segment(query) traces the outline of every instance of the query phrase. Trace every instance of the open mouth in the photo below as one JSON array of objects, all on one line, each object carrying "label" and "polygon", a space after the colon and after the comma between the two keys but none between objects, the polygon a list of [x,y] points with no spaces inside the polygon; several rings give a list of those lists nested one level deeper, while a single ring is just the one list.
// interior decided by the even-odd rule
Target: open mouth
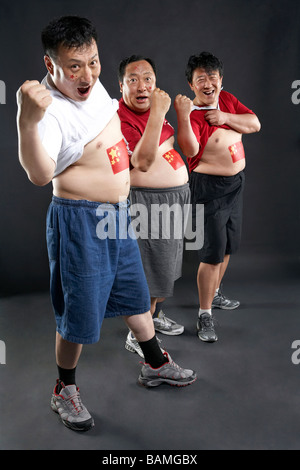
[{"label": "open mouth", "polygon": [[141,103],[145,103],[148,99],[148,97],[146,96],[139,96],[137,97],[136,98],[137,102],[143,104]]},{"label": "open mouth", "polygon": [[81,87],[77,88],[78,92],[81,96],[85,96],[88,95],[89,92],[91,88],[91,86],[86,86],[88,87]]},{"label": "open mouth", "polygon": [[202,92],[207,96],[213,96],[214,92],[214,90],[210,90],[212,91],[208,91]]}]

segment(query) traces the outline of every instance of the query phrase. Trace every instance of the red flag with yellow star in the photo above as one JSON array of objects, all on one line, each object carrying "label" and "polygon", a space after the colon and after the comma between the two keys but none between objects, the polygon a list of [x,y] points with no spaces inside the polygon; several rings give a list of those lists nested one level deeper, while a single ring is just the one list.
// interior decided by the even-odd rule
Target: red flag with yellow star
[{"label": "red flag with yellow star", "polygon": [[171,149],[163,155],[163,158],[172,166],[175,171],[184,165],[184,163],[180,155],[175,149]]},{"label": "red flag with yellow star", "polygon": [[123,139],[119,142],[119,143],[112,147],[106,150],[111,164],[113,173],[116,174],[128,168],[129,168],[129,157],[127,147]]},{"label": "red flag with yellow star", "polygon": [[245,158],[245,154],[243,144],[241,141],[238,142],[228,147],[229,150],[232,158],[233,163],[234,163]]}]

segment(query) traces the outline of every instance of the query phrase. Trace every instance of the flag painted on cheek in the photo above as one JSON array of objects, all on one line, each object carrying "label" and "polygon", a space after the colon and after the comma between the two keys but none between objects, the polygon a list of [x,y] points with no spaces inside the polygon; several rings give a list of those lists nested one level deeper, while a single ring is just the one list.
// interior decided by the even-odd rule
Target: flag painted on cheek
[{"label": "flag painted on cheek", "polygon": [[228,148],[230,152],[233,163],[234,163],[245,158],[245,154],[243,145],[244,144],[240,141],[236,143],[228,147]]},{"label": "flag painted on cheek", "polygon": [[164,159],[172,166],[174,170],[176,170],[185,165],[180,155],[175,149],[171,149],[170,151],[166,152],[163,156]]},{"label": "flag painted on cheek", "polygon": [[106,150],[110,161],[113,173],[116,174],[128,168],[129,168],[129,160],[128,151],[125,143],[123,139],[119,143],[112,147]]}]

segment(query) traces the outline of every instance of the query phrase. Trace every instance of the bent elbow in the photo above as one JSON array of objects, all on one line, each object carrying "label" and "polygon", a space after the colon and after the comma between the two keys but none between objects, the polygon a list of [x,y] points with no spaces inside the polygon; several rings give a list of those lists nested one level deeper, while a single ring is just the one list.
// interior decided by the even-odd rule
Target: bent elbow
[{"label": "bent elbow", "polygon": [[187,156],[185,157],[189,159],[190,159],[195,157],[199,152],[199,151],[197,152],[191,152],[183,155]]},{"label": "bent elbow", "polygon": [[137,170],[145,173],[146,172],[150,169],[154,161],[153,159],[145,158],[140,158],[138,159],[132,159],[131,162],[135,169]]},{"label": "bent elbow", "polygon": [[180,149],[184,156],[189,159],[195,157],[199,152],[201,148],[201,147],[199,144],[191,146],[189,143],[183,143],[183,142],[180,144],[178,143]]},{"label": "bent elbow", "polygon": [[259,132],[261,129],[261,124],[258,118],[257,117],[256,115],[255,118],[255,119],[253,123],[251,132],[254,133]]},{"label": "bent elbow", "polygon": [[142,163],[140,164],[136,167],[135,167],[137,170],[145,173],[150,169],[151,165],[152,164],[146,163]]},{"label": "bent elbow", "polygon": [[51,177],[47,176],[38,176],[31,174],[28,173],[27,175],[30,182],[37,186],[41,187],[45,186],[51,182],[52,180],[52,175]]}]

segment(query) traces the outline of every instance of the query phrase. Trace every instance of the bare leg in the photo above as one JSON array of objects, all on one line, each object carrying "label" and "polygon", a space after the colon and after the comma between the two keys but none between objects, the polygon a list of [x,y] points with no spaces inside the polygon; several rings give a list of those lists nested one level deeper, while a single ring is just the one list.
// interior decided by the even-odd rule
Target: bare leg
[{"label": "bare leg", "polygon": [[230,257],[230,255],[226,255],[225,254],[223,263],[221,263],[220,270],[219,279],[217,287],[218,288],[220,287],[221,283],[227,269],[229,263]]},{"label": "bare leg", "polygon": [[200,307],[203,309],[211,308],[211,304],[217,288],[219,288],[222,280],[226,271],[230,259],[230,255],[225,255],[223,263],[215,264],[200,263],[198,270],[197,279],[199,298]]},{"label": "bare leg", "polygon": [[72,369],[76,367],[82,350],[82,346],[83,345],[69,342],[63,339],[57,331],[56,336],[56,357],[57,365],[64,369]]},{"label": "bare leg", "polygon": [[152,316],[154,315],[156,308],[157,300],[159,300],[155,297],[151,297],[151,306],[150,311]]},{"label": "bare leg", "polygon": [[198,315],[197,330],[199,339],[203,341],[212,343],[218,340],[214,327],[212,315],[211,316],[212,303],[218,284],[220,273],[220,269],[221,263],[215,264],[200,263],[198,270],[197,281],[198,284],[199,300],[200,307]]},{"label": "bare leg", "polygon": [[164,298],[151,297],[151,309],[150,309],[152,316],[154,315],[156,308],[157,303],[163,302],[166,299]]},{"label": "bare leg", "polygon": [[147,341],[151,339],[155,336],[155,332],[154,327],[152,316],[150,311],[143,314],[123,317],[128,327],[132,332],[138,342],[143,342]]},{"label": "bare leg", "polygon": [[199,303],[201,309],[210,309],[215,292],[217,288],[220,275],[220,264],[214,264],[200,263],[198,270],[197,279],[198,290],[199,296]]}]

